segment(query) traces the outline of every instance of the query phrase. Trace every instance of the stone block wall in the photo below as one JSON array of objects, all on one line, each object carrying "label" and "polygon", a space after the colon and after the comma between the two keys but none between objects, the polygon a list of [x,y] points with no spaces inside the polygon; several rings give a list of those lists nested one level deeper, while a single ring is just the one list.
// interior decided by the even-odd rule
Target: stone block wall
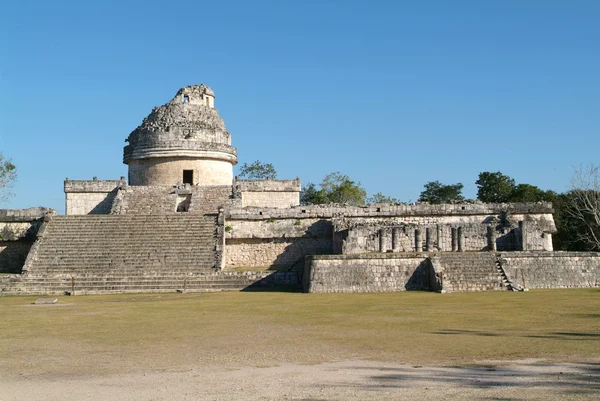
[{"label": "stone block wall", "polygon": [[299,205],[299,197],[301,189],[300,179],[294,180],[236,180],[234,183],[234,191],[240,194],[243,207],[260,207],[283,208],[287,208]]},{"label": "stone block wall", "polygon": [[225,244],[225,267],[263,267],[267,266],[284,267],[292,267],[297,263],[302,261],[305,255],[326,254],[330,252],[332,246],[330,238],[228,238]]},{"label": "stone block wall", "polygon": [[600,254],[593,252],[501,252],[500,257],[500,262],[508,277],[518,286],[534,289],[539,288],[575,288],[600,287]]},{"label": "stone block wall", "polygon": [[66,198],[65,205],[65,215],[107,214],[110,213],[115,196],[119,187],[126,185],[125,179],[123,176],[120,180],[72,180],[66,179],[64,183],[64,190]]},{"label": "stone block wall", "polygon": [[6,273],[19,274],[21,273],[28,254],[36,238],[45,218],[49,218],[57,214],[55,210],[49,208],[35,207],[34,208],[13,210],[11,209],[0,209],[0,273]]},{"label": "stone block wall", "polygon": [[[365,207],[348,207],[336,205],[322,205],[300,206],[289,208],[230,207],[225,210],[224,219],[226,244],[225,257],[226,265],[237,266],[265,266],[275,263],[279,259],[273,254],[290,248],[295,256],[297,252],[311,252],[314,248],[323,254],[346,253],[350,254],[386,251],[415,252],[415,230],[420,229],[422,249],[426,249],[426,228],[430,229],[431,248],[452,251],[452,228],[461,228],[461,242],[463,250],[481,251],[488,248],[487,228],[490,224],[496,227],[498,250],[515,249],[515,240],[520,221],[525,221],[529,224],[538,224],[530,229],[528,237],[532,240],[545,235],[544,241],[551,238],[554,227],[551,205],[547,203],[515,204],[478,204],[437,205],[422,204],[412,205],[377,205]],[[317,242],[309,247],[306,240],[289,248],[299,238],[312,238]],[[404,229],[398,233],[396,250],[392,245],[394,241],[393,227]],[[535,246],[546,246],[551,250],[551,244],[537,242]],[[252,251],[251,246],[256,246],[261,251]],[[506,218],[503,214],[510,214],[510,221]],[[380,242],[380,229],[383,234]],[[438,242],[438,226],[440,234]]]},{"label": "stone block wall", "polygon": [[332,249],[332,227],[330,221],[318,219],[276,219],[269,218],[260,220],[237,220],[225,219],[225,267],[250,266],[260,267],[269,266],[281,266],[290,267],[302,260],[304,256],[314,254],[330,254]]},{"label": "stone block wall", "polygon": [[334,292],[380,292],[414,290],[430,290],[431,271],[432,267],[426,255],[378,254],[367,254],[365,255],[333,255],[311,256],[306,259],[305,269],[303,277],[303,288],[305,292],[315,293]]},{"label": "stone block wall", "polygon": [[0,273],[20,274],[30,249],[33,244],[33,241],[22,239],[24,240],[12,241],[0,241]]}]

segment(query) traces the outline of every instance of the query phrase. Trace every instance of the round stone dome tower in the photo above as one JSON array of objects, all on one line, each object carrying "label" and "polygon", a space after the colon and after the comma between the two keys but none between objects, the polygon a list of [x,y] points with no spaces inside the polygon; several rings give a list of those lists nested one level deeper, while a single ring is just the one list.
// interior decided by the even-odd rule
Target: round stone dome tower
[{"label": "round stone dome tower", "polygon": [[193,185],[232,185],[233,175],[233,167],[237,162],[237,153],[235,148],[231,146],[231,136],[214,106],[215,93],[208,86],[201,84],[180,89],[172,100],[163,106],[155,107],[150,114],[129,136],[126,141],[130,144],[125,146],[123,162],[129,166],[129,185],[174,185],[178,183],[189,183]]}]

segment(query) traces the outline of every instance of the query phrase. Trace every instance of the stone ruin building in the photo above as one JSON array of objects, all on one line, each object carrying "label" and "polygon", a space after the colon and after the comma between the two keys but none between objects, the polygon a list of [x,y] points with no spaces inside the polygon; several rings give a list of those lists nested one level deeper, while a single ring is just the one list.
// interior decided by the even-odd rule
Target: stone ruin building
[{"label": "stone ruin building", "polygon": [[117,180],[65,180],[66,215],[60,216],[50,209],[0,210],[0,294],[36,294],[237,290],[288,285],[309,292],[348,292],[413,290],[454,291],[521,290],[526,288],[589,287],[600,286],[600,257],[593,253],[552,252],[552,235],[555,231],[551,203],[498,204],[466,203],[436,205],[424,204],[386,204],[355,207],[340,205],[299,205],[301,180],[240,180],[233,177],[233,167],[237,162],[237,150],[215,106],[215,94],[206,84],[181,88],[170,102],[155,108],[127,138],[122,161],[128,165],[128,177]]}]

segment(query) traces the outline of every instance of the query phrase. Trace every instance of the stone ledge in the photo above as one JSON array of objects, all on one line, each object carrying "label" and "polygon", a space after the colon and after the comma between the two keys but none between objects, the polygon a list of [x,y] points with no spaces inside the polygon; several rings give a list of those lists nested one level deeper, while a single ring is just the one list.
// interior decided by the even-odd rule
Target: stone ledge
[{"label": "stone ledge", "polygon": [[44,217],[46,215],[55,215],[57,214],[55,210],[50,208],[42,207],[32,207],[34,208],[22,209],[0,209],[0,222],[29,222],[37,220]]},{"label": "stone ledge", "polygon": [[231,209],[226,211],[226,219],[235,219],[259,220],[267,218],[284,219],[354,217],[428,216],[426,217],[446,216],[493,215],[498,215],[505,212],[512,214],[553,214],[552,204],[548,202],[539,202],[537,203],[491,204],[483,203],[446,204],[434,205],[430,204],[396,205],[390,204],[365,206],[361,207],[353,206],[345,206],[337,204],[296,206],[288,209],[267,208],[251,207]]},{"label": "stone ledge", "polygon": [[300,179],[292,180],[238,180],[234,181],[234,187],[236,191],[243,192],[301,192],[301,186]]},{"label": "stone ledge", "polygon": [[64,193],[108,193],[117,189],[119,187],[127,184],[123,176],[121,180],[71,180],[67,178],[64,182]]}]

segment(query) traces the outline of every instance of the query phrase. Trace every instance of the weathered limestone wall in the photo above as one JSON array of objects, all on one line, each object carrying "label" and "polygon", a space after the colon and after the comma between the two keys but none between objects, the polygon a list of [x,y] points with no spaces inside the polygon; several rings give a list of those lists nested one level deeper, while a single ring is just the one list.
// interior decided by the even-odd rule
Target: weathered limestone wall
[{"label": "weathered limestone wall", "polygon": [[501,264],[509,278],[517,285],[533,289],[540,288],[573,288],[600,287],[600,254],[592,252],[501,252]]},{"label": "weathered limestone wall", "polygon": [[352,218],[333,219],[336,235],[334,252],[348,254],[370,252],[408,252],[425,250],[448,251],[458,250],[467,251],[481,251],[492,250],[491,243],[495,243],[495,250],[552,250],[552,234],[555,230],[552,214],[545,213],[537,215],[511,214],[510,221],[502,221],[494,215],[484,215],[410,216]]},{"label": "weathered limestone wall", "polygon": [[12,241],[0,241],[0,273],[20,274],[30,249],[33,243],[33,241],[22,239],[24,240]]},{"label": "weathered limestone wall", "polygon": [[56,215],[56,211],[50,208],[37,207],[26,209],[0,209],[0,241],[16,241],[25,239],[34,240],[44,217]]},{"label": "weathered limestone wall", "polygon": [[260,267],[269,266],[284,266],[289,267],[300,261],[306,255],[331,253],[332,247],[332,227],[330,221],[318,219],[279,219],[245,220],[232,220],[225,218],[225,267],[248,266]]},{"label": "weathered limestone wall", "polygon": [[426,255],[380,254],[366,254],[364,255],[334,255],[312,256],[307,258],[303,279],[303,288],[305,292],[315,293],[332,292],[380,292],[414,290],[430,290],[431,265]]},{"label": "weathered limestone wall", "polygon": [[241,195],[242,203],[242,207],[260,207],[283,208],[287,208],[299,205],[301,186],[299,178],[295,180],[247,180],[241,181],[237,179],[234,183],[234,190]]},{"label": "weathered limestone wall", "polygon": [[[225,255],[226,265],[243,266],[266,266],[279,261],[272,253],[281,252],[298,238],[311,238],[321,240],[314,247],[302,245],[292,247],[294,255],[302,250],[309,252],[316,247],[321,254],[345,253],[385,252],[394,249],[393,227],[405,227],[405,232],[396,232],[396,252],[415,251],[415,229],[420,229],[422,249],[426,249],[426,229],[430,228],[430,240],[432,249],[439,246],[444,250],[453,250],[452,228],[460,228],[462,250],[482,250],[487,248],[487,225],[502,225],[504,231],[498,231],[498,249],[520,249],[521,245],[514,239],[520,239],[518,221],[524,221],[528,231],[529,247],[552,246],[545,241],[550,240],[554,227],[551,204],[530,204],[485,204],[429,205],[425,204],[409,205],[378,205],[367,207],[346,207],[330,205],[299,206],[287,209],[246,207],[229,209],[225,211],[226,248]],[[270,249],[252,252],[251,245],[260,246],[250,239],[260,239],[261,247]],[[501,224],[501,214],[510,216]],[[439,244],[437,233],[438,225],[440,229]],[[380,242],[380,230],[384,231]],[[357,228],[356,235],[350,233]]]},{"label": "weathered limestone wall", "polygon": [[231,186],[233,181],[233,166],[231,162],[220,160],[183,158],[173,157],[161,157],[159,158],[153,158],[133,160],[129,161],[129,183],[133,186],[146,186],[175,185],[183,182],[183,170],[193,170],[193,185],[227,185]]},{"label": "weathered limestone wall", "polygon": [[123,176],[120,180],[72,180],[66,179],[64,183],[64,191],[66,196],[65,211],[66,215],[106,214],[110,213],[113,202],[119,187],[126,185],[125,179]]},{"label": "weathered limestone wall", "polygon": [[325,238],[276,238],[270,239],[252,238],[226,239],[225,264],[226,267],[263,267],[267,266],[284,267],[291,267],[298,262],[300,262],[305,255],[324,254],[329,253],[332,246],[331,239]]},{"label": "weathered limestone wall", "polygon": [[56,215],[56,211],[50,208],[34,207],[35,208],[13,210],[9,209],[0,209],[0,273],[5,273],[20,274],[31,247],[36,238],[45,217]]}]

